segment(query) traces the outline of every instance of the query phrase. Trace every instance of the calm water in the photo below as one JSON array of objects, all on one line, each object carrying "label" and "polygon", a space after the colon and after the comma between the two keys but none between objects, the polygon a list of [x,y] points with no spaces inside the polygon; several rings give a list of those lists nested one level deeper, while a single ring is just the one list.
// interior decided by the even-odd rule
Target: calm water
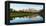
[{"label": "calm water", "polygon": [[26,17],[22,18],[24,17],[18,18],[20,17],[13,18],[13,20],[10,20],[10,23],[16,23],[20,22],[18,23],[23,22],[32,22],[39,21],[43,21],[43,18],[42,17],[38,15],[39,16],[28,18],[30,17]]}]

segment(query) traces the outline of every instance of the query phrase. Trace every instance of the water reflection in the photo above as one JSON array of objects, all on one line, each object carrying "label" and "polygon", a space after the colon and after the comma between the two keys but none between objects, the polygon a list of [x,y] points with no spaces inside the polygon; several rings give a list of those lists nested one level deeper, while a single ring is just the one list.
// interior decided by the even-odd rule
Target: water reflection
[{"label": "water reflection", "polygon": [[12,19],[14,20],[10,20],[10,23],[14,23],[23,22],[32,22],[39,21],[43,21],[43,17],[42,17],[38,15],[37,16],[33,17],[35,16],[29,17],[28,15],[26,18],[26,16],[19,18],[21,17],[16,17]]}]

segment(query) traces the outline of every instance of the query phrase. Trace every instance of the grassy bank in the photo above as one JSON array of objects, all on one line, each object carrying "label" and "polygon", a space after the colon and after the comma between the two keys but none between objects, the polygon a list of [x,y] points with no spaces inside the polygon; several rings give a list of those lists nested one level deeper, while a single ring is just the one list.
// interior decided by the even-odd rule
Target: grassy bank
[{"label": "grassy bank", "polygon": [[15,12],[17,13],[10,13],[10,17],[19,17],[28,16],[32,16],[34,14],[30,13],[23,13],[19,12],[21,13]]}]

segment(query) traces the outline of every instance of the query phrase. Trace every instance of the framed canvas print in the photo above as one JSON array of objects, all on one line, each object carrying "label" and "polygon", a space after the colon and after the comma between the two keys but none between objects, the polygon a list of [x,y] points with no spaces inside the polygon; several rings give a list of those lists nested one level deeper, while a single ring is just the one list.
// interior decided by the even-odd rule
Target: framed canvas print
[{"label": "framed canvas print", "polygon": [[5,4],[5,23],[6,25],[10,25],[23,24],[31,24],[34,23],[32,24],[37,23],[44,23],[45,21],[45,3],[35,2],[27,2],[15,1],[6,1]]}]

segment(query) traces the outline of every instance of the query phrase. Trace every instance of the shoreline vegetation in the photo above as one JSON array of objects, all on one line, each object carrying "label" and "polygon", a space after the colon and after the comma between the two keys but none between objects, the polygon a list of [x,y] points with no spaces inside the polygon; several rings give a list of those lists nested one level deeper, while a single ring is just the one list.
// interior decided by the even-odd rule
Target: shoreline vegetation
[{"label": "shoreline vegetation", "polygon": [[[28,11],[25,12],[21,10],[19,11],[14,10],[13,12],[13,9],[10,9],[10,19],[17,17],[21,17],[19,18],[26,16],[27,17],[28,16],[30,17],[40,15],[42,14],[39,14],[43,12],[26,12]],[[35,9],[35,11],[36,11],[36,10]]]}]

